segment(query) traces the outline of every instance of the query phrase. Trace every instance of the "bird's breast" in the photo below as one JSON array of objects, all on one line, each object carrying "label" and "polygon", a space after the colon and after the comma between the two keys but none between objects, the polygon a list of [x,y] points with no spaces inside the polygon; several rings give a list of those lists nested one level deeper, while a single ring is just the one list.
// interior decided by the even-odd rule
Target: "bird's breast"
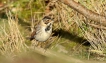
[{"label": "bird's breast", "polygon": [[45,41],[50,37],[52,30],[51,30],[48,32],[45,31],[45,29],[41,29],[41,31],[40,31],[35,35],[35,39],[38,41],[42,42]]}]

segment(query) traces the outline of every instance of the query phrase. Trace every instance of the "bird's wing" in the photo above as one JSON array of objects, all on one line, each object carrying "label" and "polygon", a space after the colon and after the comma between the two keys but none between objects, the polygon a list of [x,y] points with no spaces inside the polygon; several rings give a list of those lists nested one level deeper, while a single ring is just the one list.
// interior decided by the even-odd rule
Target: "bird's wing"
[{"label": "bird's wing", "polygon": [[32,40],[36,37],[33,37],[40,32],[41,27],[42,26],[38,25],[36,26],[35,26],[34,30],[31,34],[30,40]]},{"label": "bird's wing", "polygon": [[41,30],[41,25],[37,25],[35,29],[36,29],[36,34],[40,32]]},{"label": "bird's wing", "polygon": [[34,30],[31,34],[30,40],[33,40],[34,38],[35,33],[36,35],[36,30]]}]

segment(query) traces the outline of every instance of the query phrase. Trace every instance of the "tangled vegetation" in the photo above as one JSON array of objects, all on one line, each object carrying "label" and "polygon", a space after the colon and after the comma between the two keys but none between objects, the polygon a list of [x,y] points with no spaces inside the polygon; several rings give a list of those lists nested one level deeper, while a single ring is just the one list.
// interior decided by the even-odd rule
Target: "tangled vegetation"
[{"label": "tangled vegetation", "polygon": [[[106,39],[105,41],[106,35],[106,30],[105,26],[100,25],[100,23],[98,23],[92,20],[88,19],[79,13],[63,3],[59,1],[51,0],[1,0],[0,3],[0,61],[3,62],[9,61],[10,62],[17,63],[19,62],[24,63],[25,61],[29,63],[31,62],[34,63],[48,63],[55,62],[60,63],[58,62],[65,63],[83,63],[86,61],[87,63],[91,62],[94,63],[98,63],[94,60],[102,61],[100,62],[105,61],[106,57]],[[50,39],[43,43],[38,44],[37,42],[29,40],[30,35],[34,28],[39,22],[44,16],[49,14],[49,12],[51,13],[54,20],[55,21],[53,25],[53,33]],[[106,3],[105,5],[106,1],[104,0],[74,0],[77,2],[83,5],[87,8],[101,15],[106,16]],[[47,9],[49,5],[51,9]],[[37,47],[36,45],[37,43]]]}]

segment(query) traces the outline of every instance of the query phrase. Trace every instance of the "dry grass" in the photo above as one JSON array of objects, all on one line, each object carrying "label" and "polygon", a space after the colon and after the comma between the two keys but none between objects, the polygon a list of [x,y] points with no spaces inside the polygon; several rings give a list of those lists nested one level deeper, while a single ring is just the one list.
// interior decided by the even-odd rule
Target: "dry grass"
[{"label": "dry grass", "polygon": [[15,55],[24,51],[26,51],[25,39],[24,38],[21,33],[19,29],[18,22],[12,15],[9,11],[8,13],[7,11],[8,21],[6,24],[4,19],[4,23],[2,27],[1,25],[0,28],[2,31],[0,33],[0,43],[1,41],[0,50],[0,54],[2,55],[6,55],[8,57],[12,56],[11,57],[11,58],[15,56]]},{"label": "dry grass", "polygon": [[[59,2],[56,2],[55,4],[57,12],[58,18],[57,18],[59,22],[60,25],[61,23],[60,28],[61,28],[65,30],[74,34],[77,34],[77,36],[81,36],[87,39],[91,45],[90,49],[90,53],[91,52],[99,54],[105,56],[106,47],[105,43],[106,45],[106,41],[105,39],[106,37],[105,30],[106,32],[105,27],[101,27],[103,26],[98,24],[100,23],[97,23],[86,18],[78,13],[71,9],[67,6]],[[97,13],[105,16],[105,9],[106,11],[105,7],[105,3],[103,2],[106,2],[106,1],[101,1],[97,0],[97,1],[92,0],[88,1],[84,0],[86,1],[80,0],[80,3],[89,9],[96,12]],[[95,25],[97,27],[95,27],[91,25]],[[94,51],[95,49],[95,52]],[[98,52],[99,51],[101,52]]]},{"label": "dry grass", "polygon": [[[106,39],[105,41],[106,36],[105,32],[106,30],[101,27],[103,26],[98,23],[91,21],[88,19],[84,18],[84,19],[80,17],[78,17],[78,20],[76,22],[81,29],[83,33],[83,36],[89,41],[91,45],[90,50],[90,52],[105,56],[106,56],[105,54],[106,48],[106,44],[105,46],[106,43]],[[103,1],[97,1],[93,2],[95,1],[93,0],[89,2],[93,3],[90,5],[92,6],[90,6],[86,4],[87,7],[93,11],[95,11],[97,13],[105,16],[105,10],[106,10],[104,5],[106,4],[104,2],[106,2],[105,0],[103,3]],[[94,25],[96,26],[91,26]],[[94,27],[97,26],[99,27]],[[99,3],[101,4],[98,4]]]},{"label": "dry grass", "polygon": [[[55,22],[53,26],[53,31],[54,29],[57,33],[58,30],[63,30],[68,33],[64,35],[64,31],[63,34],[63,36],[58,34],[59,35],[53,36],[52,40],[49,41],[53,41],[50,43],[47,42],[42,45],[48,48],[49,46],[49,50],[46,50],[46,52],[42,51],[43,50],[34,46],[33,47],[33,43],[30,45],[26,45],[27,39],[25,39],[25,36],[21,33],[26,31],[20,31],[20,27],[18,22],[19,22],[18,18],[13,16],[13,15],[10,11],[6,12],[7,16],[7,23],[5,23],[6,20],[2,21],[4,22],[0,27],[0,55],[2,55],[9,58],[13,59],[19,55],[19,54],[23,54],[26,53],[27,50],[28,52],[33,50],[40,54],[50,58],[52,57],[52,58],[56,57],[57,59],[59,58],[63,60],[68,63],[69,62],[76,63],[76,62],[80,63],[84,63],[85,62],[71,57],[71,55],[75,55],[73,54],[75,53],[78,54],[80,53],[79,51],[81,51],[81,54],[82,54],[85,52],[79,48],[81,48],[83,43],[78,44],[73,41],[71,41],[71,37],[73,40],[74,38],[70,36],[68,36],[72,34],[79,37],[82,37],[88,40],[91,45],[91,47],[89,47],[89,52],[86,54],[92,53],[96,53],[98,55],[103,56],[99,58],[103,60],[106,58],[104,58],[106,51],[106,39],[105,41],[106,35],[106,30],[101,28],[103,26],[99,25],[99,28],[98,28],[91,26],[91,24],[96,25],[100,24],[95,22],[91,21],[78,13],[67,6],[59,2],[56,2],[55,4],[55,8],[53,9],[54,17]],[[98,1],[92,0],[88,0],[90,1],[84,0],[79,0],[81,4],[82,4],[88,8],[96,12],[105,16],[106,16],[105,10],[105,5],[106,1],[104,0],[105,1],[96,0]],[[41,17],[40,16],[44,13],[43,11],[41,12],[38,11],[34,12],[32,10],[31,3],[34,1],[30,1],[29,6],[31,10],[31,29],[33,32],[33,28],[36,22],[37,24]],[[54,49],[57,47],[59,47],[59,50],[58,50],[60,53],[55,52]],[[89,60],[90,58],[91,55],[88,55],[88,58]],[[67,55],[59,54],[64,52],[63,53]],[[41,6],[41,0],[39,0]],[[67,56],[68,53],[70,56]],[[29,36],[29,33],[25,33],[28,34]],[[63,45],[64,45],[66,46],[63,47]],[[90,62],[88,61],[87,61],[88,63]],[[70,51],[71,51],[73,52],[69,52]],[[76,38],[75,40],[77,40]],[[30,42],[29,40],[28,42]],[[46,44],[48,43],[48,45]],[[60,46],[61,44],[62,46]],[[38,20],[35,20],[36,19]]]}]

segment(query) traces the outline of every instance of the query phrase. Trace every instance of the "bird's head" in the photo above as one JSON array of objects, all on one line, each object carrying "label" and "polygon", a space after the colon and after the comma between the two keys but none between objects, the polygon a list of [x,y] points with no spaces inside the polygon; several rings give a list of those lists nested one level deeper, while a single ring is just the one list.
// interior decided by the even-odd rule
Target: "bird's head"
[{"label": "bird's head", "polygon": [[54,21],[53,22],[53,18],[52,20],[49,16],[45,16],[42,20],[41,23],[43,24],[41,25],[48,26],[52,25]]}]

